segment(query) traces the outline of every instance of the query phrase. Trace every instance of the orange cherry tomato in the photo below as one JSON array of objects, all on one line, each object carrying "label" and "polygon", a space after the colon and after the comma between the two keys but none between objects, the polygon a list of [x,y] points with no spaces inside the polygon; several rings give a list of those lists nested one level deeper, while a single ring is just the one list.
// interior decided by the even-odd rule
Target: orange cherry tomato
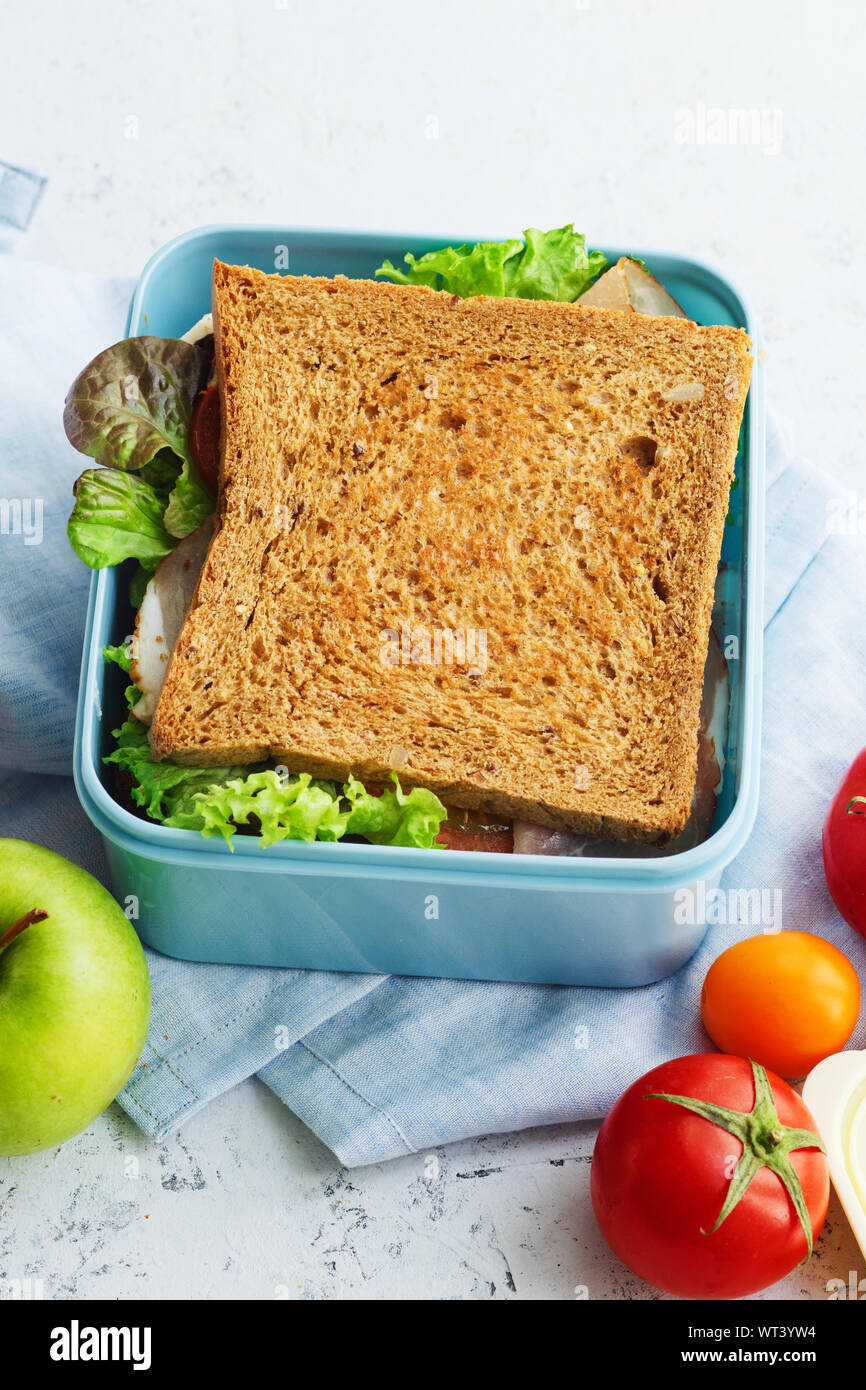
[{"label": "orange cherry tomato", "polygon": [[827,1056],[842,1049],[855,1028],[860,1008],[861,991],[858,975],[848,959],[832,944],[811,933],[785,930],[774,934],[762,934],[747,938],[724,951],[709,968],[702,990],[701,1009],[705,1029],[721,1052],[747,1057],[788,1079],[802,1077]]}]

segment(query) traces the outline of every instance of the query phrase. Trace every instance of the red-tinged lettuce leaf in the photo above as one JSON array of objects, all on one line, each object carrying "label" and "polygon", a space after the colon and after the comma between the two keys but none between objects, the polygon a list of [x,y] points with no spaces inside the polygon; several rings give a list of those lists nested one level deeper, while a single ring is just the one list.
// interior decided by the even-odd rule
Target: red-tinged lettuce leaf
[{"label": "red-tinged lettuce leaf", "polygon": [[64,416],[65,433],[75,448],[100,463],[123,470],[139,470],[166,447],[184,461],[189,461],[189,427],[195,399],[207,382],[208,358],[202,350],[181,340],[145,336],[122,340],[95,357],[74,381],[66,400]]}]

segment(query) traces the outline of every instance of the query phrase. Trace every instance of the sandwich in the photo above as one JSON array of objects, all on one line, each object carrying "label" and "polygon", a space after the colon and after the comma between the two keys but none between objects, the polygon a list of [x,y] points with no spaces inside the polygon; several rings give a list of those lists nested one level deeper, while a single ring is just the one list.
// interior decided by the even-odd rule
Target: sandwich
[{"label": "sandwich", "polygon": [[183,339],[131,338],[95,358],[69,391],[65,419],[70,440],[104,466],[82,474],[68,534],[89,565],[135,559],[136,631],[106,655],[130,672],[129,713],[110,755],[140,813],[207,835],[253,831],[261,840],[361,838],[403,846],[509,849],[541,844],[617,843],[628,852],[651,852],[680,843],[700,791],[702,705],[715,580],[751,365],[750,341],[740,329],[696,324],[637,261],[607,262],[568,227],[516,241],[447,249],[395,267],[386,261],[374,281],[283,276],[216,262],[211,319]]}]

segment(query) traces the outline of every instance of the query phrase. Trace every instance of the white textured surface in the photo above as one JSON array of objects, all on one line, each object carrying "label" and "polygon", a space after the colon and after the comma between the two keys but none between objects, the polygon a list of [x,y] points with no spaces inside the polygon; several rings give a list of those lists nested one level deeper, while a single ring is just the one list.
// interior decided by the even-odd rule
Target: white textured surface
[{"label": "white textured surface", "polygon": [[[225,0],[180,5],[171,0],[90,0],[80,8],[55,0],[6,0],[0,157],[47,174],[49,188],[18,254],[73,266],[133,273],[164,240],[194,225],[225,220],[496,235],[572,220],[594,240],[676,249],[718,261],[748,290],[765,328],[771,400],[804,450],[856,485],[864,446],[861,353],[864,292],[855,257],[866,209],[862,177],[862,6],[853,2],[836,6],[745,0],[709,7],[688,0],[618,3],[603,0],[406,4]],[[612,1258],[596,1232],[587,1198],[591,1124],[463,1143],[438,1154],[439,1174],[423,1156],[349,1174],[263,1087],[252,1081],[210,1107],[165,1145],[148,1144],[116,1108],[57,1153],[0,1162],[0,1278],[40,1278],[46,1297],[571,1298],[582,1284],[595,1299],[655,1296]],[[789,1298],[826,1298],[826,1281],[858,1267],[859,1253],[835,1203],[815,1260],[770,1293]],[[712,107],[765,112],[764,142],[681,144],[686,119]]]},{"label": "white textured surface", "polygon": [[[615,1260],[597,1233],[589,1201],[589,1169],[595,1126],[575,1125],[456,1144],[444,1150],[350,1172],[339,1169],[332,1156],[260,1083],[252,1081],[214,1103],[163,1145],[148,1142],[115,1106],[83,1136],[53,1153],[0,1162],[0,1279],[42,1279],[44,1297],[310,1299],[627,1299],[660,1297]],[[825,1298],[827,1280],[847,1277],[862,1262],[835,1199],[814,1260],[763,1297]]]}]

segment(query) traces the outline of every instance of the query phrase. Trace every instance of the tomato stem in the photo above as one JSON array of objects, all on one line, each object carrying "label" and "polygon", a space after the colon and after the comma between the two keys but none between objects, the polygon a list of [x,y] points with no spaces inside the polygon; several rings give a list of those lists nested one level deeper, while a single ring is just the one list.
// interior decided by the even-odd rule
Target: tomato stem
[{"label": "tomato stem", "polygon": [[785,1187],[804,1232],[809,1257],[813,1249],[812,1229],[799,1177],[789,1157],[791,1150],[814,1147],[825,1153],[825,1146],[818,1135],[810,1131],[785,1126],[779,1118],[766,1070],[751,1060],[756,1100],[751,1112],[740,1112],[689,1097],[657,1093],[648,1095],[647,1099],[661,1099],[690,1110],[737,1137],[743,1145],[743,1151],[730,1182],[723,1204],[715,1223],[704,1235],[716,1232],[740,1200],[757,1172],[765,1166],[777,1175]]}]

